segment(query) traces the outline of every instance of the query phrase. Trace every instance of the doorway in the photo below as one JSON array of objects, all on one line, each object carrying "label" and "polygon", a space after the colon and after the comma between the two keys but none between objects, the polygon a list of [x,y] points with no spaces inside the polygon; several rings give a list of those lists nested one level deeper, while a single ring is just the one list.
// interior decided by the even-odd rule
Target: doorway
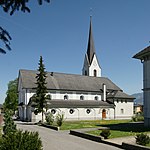
[{"label": "doorway", "polygon": [[106,110],[104,108],[102,111],[102,119],[105,119],[106,117]]}]

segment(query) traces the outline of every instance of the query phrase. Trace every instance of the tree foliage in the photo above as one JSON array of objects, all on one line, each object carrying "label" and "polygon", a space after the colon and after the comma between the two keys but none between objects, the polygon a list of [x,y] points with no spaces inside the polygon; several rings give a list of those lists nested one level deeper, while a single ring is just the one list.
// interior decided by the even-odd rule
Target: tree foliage
[{"label": "tree foliage", "polygon": [[37,76],[36,74],[36,78],[37,82],[36,81],[37,86],[36,90],[36,94],[33,95],[30,100],[31,100],[32,105],[33,103],[32,107],[33,105],[35,109],[34,108],[34,112],[37,116],[38,113],[42,113],[42,123],[43,121],[44,108],[45,109],[47,110],[48,101],[46,100],[50,97],[47,95],[45,94],[47,94],[46,79],[47,77],[45,69],[43,62],[42,56],[40,56],[39,66]]},{"label": "tree foliage", "polygon": [[11,133],[12,133],[16,132],[17,128],[16,130],[16,125],[13,120],[12,117],[12,111],[10,110],[6,110],[5,114],[4,115],[4,121],[5,123],[3,129],[4,134],[7,135]]},{"label": "tree foliage", "polygon": [[13,133],[9,133],[8,135],[3,136],[0,142],[0,150],[43,150],[42,146],[42,142],[40,138],[39,139],[39,135],[38,132],[34,132],[24,131],[25,132],[18,130],[17,131]]},{"label": "tree foliage", "polygon": [[[12,15],[17,11],[27,12],[30,13],[30,8],[27,6],[30,1],[31,0],[0,0],[0,5],[4,11],[5,12],[10,14],[11,15]],[[4,42],[4,44],[6,48],[6,49],[11,50],[10,44],[10,40],[12,40],[11,36],[9,34],[4,28],[0,26],[0,42],[1,40],[3,44]],[[42,0],[37,0],[39,5],[42,5],[43,3],[43,1],[48,2],[46,3],[50,3],[50,0]],[[6,51],[1,45],[0,49],[0,53],[6,54]]]},{"label": "tree foliage", "polygon": [[14,112],[13,113],[17,110],[18,102],[18,93],[17,89],[18,83],[18,79],[17,79],[10,81],[8,84],[8,89],[6,93],[7,95],[5,99],[5,101],[3,105],[4,106],[4,110],[9,109],[10,109]]},{"label": "tree foliage", "polygon": [[[1,42],[5,44],[3,45],[9,50],[11,50],[10,44],[10,40],[12,40],[11,36],[9,34],[6,30],[1,27],[0,28],[0,40],[3,41]],[[2,48],[0,48],[0,53],[6,54],[6,51]]]},{"label": "tree foliage", "polygon": [[[9,11],[10,15],[13,15],[15,11],[30,12],[30,8],[26,5],[28,4],[30,0],[1,0],[0,3],[0,4],[2,7],[4,11],[8,13]],[[40,6],[41,4],[42,6],[43,1],[48,2],[49,4],[50,0],[37,0]]]}]

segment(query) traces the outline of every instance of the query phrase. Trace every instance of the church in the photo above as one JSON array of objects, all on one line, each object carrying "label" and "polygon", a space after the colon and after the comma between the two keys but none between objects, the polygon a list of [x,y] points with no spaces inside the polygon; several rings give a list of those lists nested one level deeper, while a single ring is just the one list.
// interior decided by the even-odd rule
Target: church
[{"label": "church", "polygon": [[[92,28],[92,22],[90,18],[90,24],[88,42],[87,51],[85,55],[84,62],[82,70],[82,75],[72,74],[59,73],[55,72],[47,72],[47,80],[46,78],[48,93],[52,99],[48,101],[50,104],[47,112],[51,112],[55,117],[58,113],[60,114],[64,113],[65,120],[89,120],[112,119],[130,119],[133,115],[133,103],[134,97],[127,94],[114,83],[106,77],[101,77],[101,67],[95,49]],[[19,101],[19,118],[24,121],[28,121],[35,122],[41,120],[41,114],[35,115],[33,111],[35,109],[30,104],[30,98],[35,94],[36,88],[36,78],[35,78],[37,71],[31,70],[20,69],[19,72],[19,78],[18,76],[19,81],[18,85]]]}]

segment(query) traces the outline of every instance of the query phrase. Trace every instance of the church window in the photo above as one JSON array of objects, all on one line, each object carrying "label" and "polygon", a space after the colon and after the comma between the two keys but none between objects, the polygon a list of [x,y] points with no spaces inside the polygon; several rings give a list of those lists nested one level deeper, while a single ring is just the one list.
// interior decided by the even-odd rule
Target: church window
[{"label": "church window", "polygon": [[94,77],[97,77],[97,70],[94,70]]},{"label": "church window", "polygon": [[96,100],[99,100],[99,97],[97,96],[96,95],[94,99]]},{"label": "church window", "polygon": [[80,97],[80,100],[84,100],[84,96],[82,94]]},{"label": "church window", "polygon": [[124,109],[121,109],[121,114],[124,114]]},{"label": "church window", "polygon": [[75,110],[74,109],[70,109],[69,112],[71,114],[73,114]]},{"label": "church window", "polygon": [[68,95],[64,95],[64,100],[68,100]]},{"label": "church window", "polygon": [[56,112],[55,108],[54,110],[53,108],[51,111],[52,114],[55,114]]},{"label": "church window", "polygon": [[87,109],[86,112],[88,114],[90,114],[91,110],[89,109]]}]

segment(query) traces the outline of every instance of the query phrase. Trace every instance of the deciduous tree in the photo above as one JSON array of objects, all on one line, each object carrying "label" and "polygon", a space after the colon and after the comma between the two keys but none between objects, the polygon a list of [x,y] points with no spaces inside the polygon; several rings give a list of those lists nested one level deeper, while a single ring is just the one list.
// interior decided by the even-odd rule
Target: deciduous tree
[{"label": "deciduous tree", "polygon": [[[13,12],[19,11],[26,12],[30,13],[30,8],[27,6],[30,1],[31,0],[0,0],[0,4],[1,8],[5,11],[4,12],[11,14],[9,15],[13,15],[15,13]],[[5,47],[9,50],[11,50],[10,44],[10,40],[12,39],[8,32],[2,27],[0,25],[0,41],[5,44]],[[42,5],[43,1],[47,2],[48,3],[51,1],[49,0],[37,0],[39,5]],[[6,50],[0,46],[0,53],[6,54]]]},{"label": "deciduous tree", "polygon": [[18,79],[17,79],[10,81],[8,84],[8,89],[6,93],[7,95],[3,104],[4,108],[4,110],[9,109],[10,109],[14,112],[13,113],[17,110],[18,102],[18,92],[17,88],[18,84]]}]

